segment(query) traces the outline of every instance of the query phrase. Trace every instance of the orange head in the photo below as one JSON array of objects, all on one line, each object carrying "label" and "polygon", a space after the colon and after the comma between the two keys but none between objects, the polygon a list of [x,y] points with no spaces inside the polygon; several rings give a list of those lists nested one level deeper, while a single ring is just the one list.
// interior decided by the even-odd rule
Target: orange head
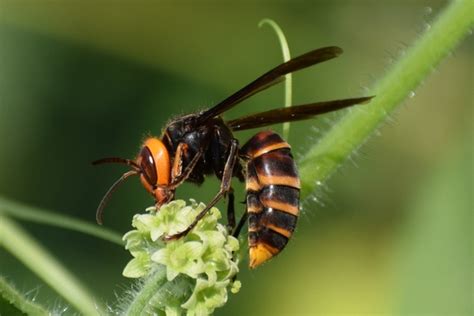
[{"label": "orange head", "polygon": [[145,188],[155,199],[158,207],[172,199],[174,194],[173,190],[167,189],[170,182],[170,170],[171,170],[169,153],[165,145],[157,138],[151,137],[146,139],[135,161],[116,157],[104,158],[93,162],[94,165],[105,163],[120,163],[129,165],[132,170],[125,173],[112,185],[103,198],[97,210],[96,218],[98,223],[102,225],[102,216],[103,210],[110,196],[121,183],[130,176],[135,175],[140,175],[140,179],[142,184]]},{"label": "orange head", "polygon": [[136,164],[140,166],[140,180],[145,189],[154,196],[158,205],[161,205],[169,200],[167,197],[166,188],[169,184],[170,180],[170,159],[168,151],[164,144],[158,138],[150,138],[146,139],[136,160]]}]

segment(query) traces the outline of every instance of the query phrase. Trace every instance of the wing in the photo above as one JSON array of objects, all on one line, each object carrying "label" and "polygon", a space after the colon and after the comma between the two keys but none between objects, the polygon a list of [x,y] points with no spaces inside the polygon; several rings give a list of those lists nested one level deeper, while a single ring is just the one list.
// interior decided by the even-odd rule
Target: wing
[{"label": "wing", "polygon": [[342,49],[338,47],[326,47],[314,50],[300,56],[294,58],[272,69],[219,103],[218,104],[202,113],[198,119],[198,123],[201,124],[209,119],[218,115],[228,110],[239,103],[260,91],[261,91],[283,80],[286,74],[300,70],[336,57],[342,54]]},{"label": "wing", "polygon": [[264,112],[253,114],[225,122],[234,131],[256,128],[278,123],[308,119],[317,115],[334,111],[348,107],[353,105],[366,103],[371,100],[374,96],[364,97],[320,102],[283,108],[280,108]]}]

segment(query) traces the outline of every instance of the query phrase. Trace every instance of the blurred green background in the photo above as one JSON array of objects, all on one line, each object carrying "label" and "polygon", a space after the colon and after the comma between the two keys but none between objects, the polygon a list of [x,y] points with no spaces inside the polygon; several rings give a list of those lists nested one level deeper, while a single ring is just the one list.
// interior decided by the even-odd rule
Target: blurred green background
[{"label": "blurred green background", "polygon": [[[424,31],[446,5],[446,1],[243,1],[202,2],[182,1],[0,1],[0,196],[94,222],[96,206],[109,186],[125,170],[119,166],[91,167],[90,160],[113,155],[133,158],[147,133],[158,135],[169,118],[211,106],[282,60],[276,36],[268,27],[257,28],[259,20],[270,17],[280,24],[288,39],[293,57],[321,46],[338,45],[346,51],[342,57],[294,75],[294,103],[362,96]],[[248,271],[246,258],[239,276],[243,284],[240,294],[229,296],[229,303],[215,313],[221,315],[333,315],[338,314],[473,315],[473,131],[474,43],[472,34],[443,62],[391,119],[314,197],[306,201],[295,236],[280,257],[254,271]],[[89,287],[100,301],[111,303],[132,283],[120,274],[131,255],[116,245],[74,232],[24,222],[20,223]],[[105,213],[105,225],[123,234],[130,229],[131,216],[153,203],[135,179],[123,185],[113,197]],[[66,306],[53,291],[4,250],[0,248],[0,272],[20,289],[48,306]],[[336,115],[327,115],[314,120],[292,124],[289,140],[298,158],[335,120]],[[283,84],[250,99],[225,115],[230,118],[283,105]],[[208,201],[219,186],[215,179],[210,179],[200,188],[185,184],[178,191],[178,197]],[[244,199],[243,185],[235,183],[237,199]],[[252,133],[244,131],[237,136],[243,143]]]}]

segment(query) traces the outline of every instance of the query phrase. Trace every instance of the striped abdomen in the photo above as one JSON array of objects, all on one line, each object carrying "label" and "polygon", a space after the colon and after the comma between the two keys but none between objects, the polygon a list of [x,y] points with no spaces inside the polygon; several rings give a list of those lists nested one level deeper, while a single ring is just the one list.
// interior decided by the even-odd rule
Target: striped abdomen
[{"label": "striped abdomen", "polygon": [[278,254],[286,245],[294,231],[299,211],[299,200],[300,182],[295,163],[292,157],[290,147],[279,135],[271,131],[263,131],[251,138],[242,148],[240,153],[247,162],[246,168],[247,212],[249,212],[249,242],[250,268],[254,268]]}]

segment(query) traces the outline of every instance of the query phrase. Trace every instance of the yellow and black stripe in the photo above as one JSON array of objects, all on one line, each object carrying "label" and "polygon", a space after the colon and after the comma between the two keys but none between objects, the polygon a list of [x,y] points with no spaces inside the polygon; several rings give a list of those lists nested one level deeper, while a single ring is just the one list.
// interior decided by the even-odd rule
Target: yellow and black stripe
[{"label": "yellow and black stripe", "polygon": [[299,212],[299,203],[300,181],[292,155],[290,145],[277,134],[271,131],[263,131],[251,138],[241,149],[240,155],[247,161],[246,168],[247,211],[249,215],[249,237],[250,268],[254,268],[281,252],[294,232]]}]

